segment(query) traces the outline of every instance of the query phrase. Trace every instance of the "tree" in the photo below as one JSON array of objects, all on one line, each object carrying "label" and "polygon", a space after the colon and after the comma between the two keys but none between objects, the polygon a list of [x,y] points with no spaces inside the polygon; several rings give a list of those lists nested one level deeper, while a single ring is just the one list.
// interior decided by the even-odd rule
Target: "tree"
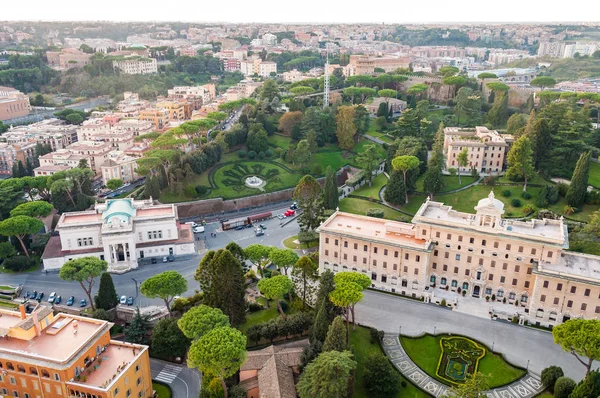
[{"label": "tree", "polygon": [[396,123],[397,130],[396,134],[400,136],[418,136],[420,132],[419,118],[417,112],[413,109],[406,109]]},{"label": "tree", "polygon": [[459,182],[460,186],[462,184],[460,174],[460,170],[461,166],[463,168],[467,166],[468,164],[468,148],[465,147],[458,155],[457,157],[457,161],[459,168],[458,174],[459,178]]},{"label": "tree", "polygon": [[355,141],[355,136],[357,132],[357,129],[354,122],[355,116],[355,108],[352,106],[339,106],[336,118],[337,127],[336,132],[339,144],[341,149],[349,150],[353,148]]},{"label": "tree", "polygon": [[348,391],[348,386],[351,373],[356,367],[357,363],[352,358],[352,354],[348,351],[339,352],[337,351],[330,351],[322,353],[306,367],[300,378],[297,388],[300,398],[346,398]]},{"label": "tree", "polygon": [[111,275],[107,272],[105,272],[101,275],[98,293],[95,297],[96,308],[105,310],[109,310],[115,307],[119,304],[119,299],[117,295]]},{"label": "tree", "polygon": [[272,79],[267,79],[264,83],[261,90],[261,100],[265,100],[265,99],[269,102],[271,102],[274,98],[279,96],[279,88],[276,81]]},{"label": "tree", "polygon": [[183,294],[187,289],[187,281],[179,272],[170,270],[152,276],[144,281],[140,286],[140,292],[150,298],[162,298],[170,316],[172,315],[171,308],[171,303],[175,296]]},{"label": "tree", "polygon": [[467,375],[464,383],[456,385],[449,389],[443,397],[446,398],[487,398],[485,391],[489,389],[486,376],[478,372],[476,375]]},{"label": "tree", "polygon": [[315,92],[315,89],[311,87],[305,86],[297,86],[290,89],[291,93],[297,96],[305,96],[311,94]]},{"label": "tree", "polygon": [[589,372],[583,380],[577,385],[569,396],[569,398],[583,398],[596,397],[600,396],[600,373],[597,369]]},{"label": "tree", "polygon": [[[586,369],[586,376],[590,373],[591,367],[594,360],[600,360],[600,320],[594,319],[572,319],[554,327],[552,331],[555,343],[560,345],[563,350],[572,354]],[[585,362],[583,358],[588,358]]]},{"label": "tree", "polygon": [[322,349],[323,352],[335,350],[341,352],[347,349],[348,343],[345,332],[343,317],[337,316],[329,326],[328,330]]},{"label": "tree", "polygon": [[337,183],[337,177],[331,166],[327,167],[325,182],[323,192],[323,205],[324,209],[334,210],[338,207],[339,201],[339,197]]},{"label": "tree", "polygon": [[566,376],[562,376],[557,379],[553,387],[554,398],[568,398],[569,396],[575,388],[577,384],[574,380]]},{"label": "tree", "polygon": [[[319,284],[319,288],[317,294],[316,306],[314,307],[317,309],[324,308],[328,319],[328,324],[333,321],[337,313],[335,306],[331,301],[329,297],[331,293],[335,288],[334,274],[330,270],[326,270],[320,275]],[[323,342],[325,337],[323,336]]]},{"label": "tree", "polygon": [[303,308],[306,308],[307,302],[307,295],[312,293],[314,283],[318,278],[318,265],[307,256],[301,256],[294,265],[292,272],[292,276],[298,296],[302,297]]},{"label": "tree", "polygon": [[250,127],[248,132],[246,144],[249,150],[253,150],[257,153],[261,152],[265,152],[268,148],[268,136],[262,125],[263,124],[253,123]]},{"label": "tree", "polygon": [[546,119],[539,119],[535,120],[535,115],[530,115],[529,118],[532,123],[527,125],[525,132],[532,142],[533,157],[534,167],[538,170],[542,170],[548,163],[550,156],[546,156],[551,153],[553,149],[553,143],[552,132]]},{"label": "tree", "polygon": [[311,154],[309,147],[309,144],[307,140],[300,140],[297,145],[294,152],[294,164],[299,164],[297,165],[303,166],[310,160]]},{"label": "tree", "polygon": [[405,201],[405,197],[407,190],[401,172],[393,171],[392,170],[390,179],[385,187],[384,196],[385,201],[394,204],[400,204]]},{"label": "tree", "polygon": [[230,327],[217,327],[208,332],[201,338],[193,343],[188,354],[188,367],[193,368],[197,368],[204,373],[207,373],[220,379],[223,389],[224,397],[227,398],[227,387],[225,383],[225,379],[235,374],[239,369],[243,363],[246,357],[246,337],[239,331]]},{"label": "tree", "polygon": [[566,200],[568,205],[576,208],[580,207],[584,204],[587,191],[589,172],[590,152],[583,152],[580,156],[572,176],[566,196]]},{"label": "tree", "polygon": [[226,247],[225,248],[239,261],[241,266],[244,263],[247,258],[247,256],[243,249],[237,243],[232,241],[232,242],[228,243]]},{"label": "tree", "polygon": [[407,94],[413,95],[418,97],[420,99],[424,92],[425,94],[429,88],[430,87],[426,84],[422,83],[418,83],[413,85],[406,90]]},{"label": "tree", "polygon": [[[371,286],[371,282],[370,278],[366,275],[361,273],[344,271],[345,272],[339,272],[334,276],[334,280],[336,284],[336,289],[339,284],[349,283],[357,284],[361,291]],[[355,303],[349,307],[352,313],[353,322],[354,330],[356,327],[356,321],[354,311],[354,307]]]},{"label": "tree", "polygon": [[85,120],[83,116],[79,114],[75,113],[71,113],[65,117],[65,119],[69,124],[76,125],[80,125]]},{"label": "tree", "polygon": [[16,251],[14,247],[11,242],[0,242],[0,258],[5,259],[6,259],[15,255]]},{"label": "tree", "polygon": [[[231,324],[236,326],[242,324],[245,320],[245,280],[242,267],[237,258],[228,250],[221,250],[216,251],[209,251],[201,261],[195,275],[195,279],[199,282],[203,295],[203,303],[212,307],[218,308],[229,317]],[[252,261],[249,252],[245,252]],[[237,256],[241,256],[238,252]]]},{"label": "tree", "polygon": [[158,356],[163,358],[180,357],[180,358],[184,357],[190,345],[190,341],[183,333],[178,326],[178,321],[173,318],[163,318],[154,327],[152,331],[151,345],[151,350],[154,356]]},{"label": "tree", "polygon": [[524,127],[525,127],[525,119],[523,114],[519,113],[514,113],[516,114],[511,115],[508,120],[507,123],[507,133],[510,134],[515,135],[518,131]]},{"label": "tree", "polygon": [[496,93],[505,92],[507,92],[510,88],[509,86],[501,82],[491,82],[486,84],[486,87],[490,90]]},{"label": "tree", "polygon": [[314,130],[310,130],[306,132],[305,137],[306,142],[307,141],[308,145],[308,149],[310,153],[311,154],[315,153],[318,149],[317,134]]},{"label": "tree", "polygon": [[192,307],[191,309],[184,313],[182,317],[176,322],[179,328],[187,338],[194,341],[199,339],[211,330],[218,327],[226,326],[230,326],[229,318],[220,309],[201,304],[201,305]]},{"label": "tree", "polygon": [[441,122],[436,133],[434,144],[432,146],[432,151],[427,170],[424,177],[424,190],[428,193],[432,195],[442,191],[445,186],[445,181],[442,174],[442,171],[444,167],[444,159],[443,148],[445,136],[444,133],[444,126]]},{"label": "tree", "polygon": [[292,132],[296,126],[300,124],[303,118],[303,113],[299,111],[295,111],[291,112],[287,112],[282,115],[278,122],[279,130],[281,131],[286,135],[291,136]]},{"label": "tree", "polygon": [[106,187],[111,190],[114,190],[119,188],[123,185],[124,181],[122,179],[114,178],[116,179],[111,179],[106,182]]},{"label": "tree", "polygon": [[19,205],[10,212],[11,217],[20,216],[24,216],[36,218],[43,218],[49,216],[53,209],[53,206],[49,203],[45,201],[29,201]]},{"label": "tree", "polygon": [[79,282],[80,285],[88,297],[93,312],[95,308],[91,295],[91,292],[95,282],[95,278],[99,276],[107,270],[107,262],[96,257],[88,256],[67,261],[60,269],[59,276],[62,279],[70,282],[75,281]]},{"label": "tree", "polygon": [[298,218],[298,223],[303,231],[316,229],[320,224],[323,216],[323,205],[321,185],[310,175],[305,175],[298,183],[293,193],[293,199],[297,202],[299,207],[302,211]]},{"label": "tree", "polygon": [[[406,188],[407,179],[406,181],[406,176],[408,172],[415,169],[419,166],[420,162],[418,158],[414,156],[409,156],[406,155],[402,156],[398,156],[392,160],[392,166],[395,171],[402,172],[404,185]],[[405,189],[405,203],[408,204],[408,193]]]},{"label": "tree", "polygon": [[0,234],[9,237],[13,236],[17,238],[28,260],[30,260],[29,252],[24,242],[25,237],[38,232],[44,228],[44,224],[39,219],[23,215],[19,215],[0,221]]},{"label": "tree", "polygon": [[352,282],[338,283],[336,280],[336,288],[330,293],[329,298],[334,305],[340,308],[345,312],[346,324],[346,337],[349,342],[349,323],[351,308],[363,298],[362,288],[357,284]]},{"label": "tree", "polygon": [[481,97],[480,93],[474,93],[472,89],[468,87],[463,87],[459,89],[455,98],[455,103],[454,112],[457,116],[457,122],[460,126],[460,119],[462,115],[466,115],[469,119],[473,117],[480,112],[481,108]]},{"label": "tree", "polygon": [[355,160],[363,170],[370,187],[371,185],[373,174],[377,169],[379,164],[379,154],[376,148],[375,144],[369,144],[365,145],[361,153],[356,156]]},{"label": "tree", "polygon": [[136,312],[129,325],[125,328],[124,332],[125,336],[125,341],[136,344],[147,344],[146,337],[148,333],[151,328],[149,321],[148,316],[143,316],[141,315],[139,307],[137,307]]},{"label": "tree", "polygon": [[512,180],[524,180],[523,191],[524,193],[526,191],[528,179],[533,177],[534,172],[531,142],[527,136],[523,136],[514,143],[509,152],[507,158],[508,166],[507,173],[507,177]]},{"label": "tree", "polygon": [[553,87],[556,85],[556,81],[554,78],[547,76],[539,76],[531,80],[530,84],[531,86],[540,87],[543,92],[544,88]]},{"label": "tree", "polygon": [[269,258],[273,265],[275,265],[279,270],[283,269],[286,276],[288,274],[287,270],[295,264],[299,259],[299,257],[294,250],[289,249],[285,249],[273,248],[269,254]]},{"label": "tree", "polygon": [[378,91],[377,94],[379,97],[386,98],[386,104],[389,103],[389,98],[396,98],[398,93],[397,92],[396,90],[388,89],[382,89]]},{"label": "tree", "polygon": [[390,362],[384,355],[379,353],[368,355],[364,363],[364,373],[363,377],[365,388],[369,395],[369,397],[380,398],[394,397],[398,394],[399,386],[397,374]]},{"label": "tree", "polygon": [[488,113],[488,122],[495,126],[503,125],[507,118],[508,112],[508,91],[499,91],[495,96],[495,98],[492,107]]},{"label": "tree", "polygon": [[258,283],[258,287],[262,294],[269,300],[275,300],[279,311],[282,318],[287,318],[281,306],[280,301],[282,297],[293,289],[293,283],[287,276],[283,275],[279,275],[269,278],[265,278],[261,279]]},{"label": "tree", "polygon": [[541,379],[542,383],[546,389],[552,391],[556,382],[558,378],[559,378],[565,375],[561,367],[555,366],[550,366],[544,369],[543,368],[541,375]]},{"label": "tree", "polygon": [[465,85],[467,81],[467,80],[464,76],[456,75],[454,76],[450,76],[443,78],[442,83],[446,85],[453,86],[454,90],[453,94],[457,92],[455,91],[460,87]]},{"label": "tree", "polygon": [[247,247],[244,251],[247,257],[251,262],[255,264],[260,274],[264,277],[264,268],[269,262],[269,256],[271,249],[271,247],[258,244],[252,244]]}]

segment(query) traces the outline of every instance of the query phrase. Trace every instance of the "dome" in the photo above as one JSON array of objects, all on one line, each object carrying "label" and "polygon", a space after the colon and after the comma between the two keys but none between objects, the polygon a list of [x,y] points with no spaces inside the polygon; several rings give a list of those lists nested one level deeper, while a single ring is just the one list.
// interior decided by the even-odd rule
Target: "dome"
[{"label": "dome", "polygon": [[131,200],[127,199],[118,199],[114,200],[109,200],[107,206],[102,215],[102,219],[103,219],[105,223],[112,223],[112,219],[116,217],[122,222],[128,222],[132,216],[136,216],[136,210],[133,206]]},{"label": "dome", "polygon": [[495,198],[493,191],[491,191],[487,198],[482,198],[484,199],[479,200],[475,210],[480,211],[480,210],[489,209],[489,210],[494,209],[499,212],[503,213],[504,209],[504,203],[499,200]]}]

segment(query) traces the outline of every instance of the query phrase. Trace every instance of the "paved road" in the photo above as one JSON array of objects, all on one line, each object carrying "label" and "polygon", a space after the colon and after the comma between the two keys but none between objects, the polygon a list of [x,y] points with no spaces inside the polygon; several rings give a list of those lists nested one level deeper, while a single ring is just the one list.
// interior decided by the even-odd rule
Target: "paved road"
[{"label": "paved road", "polygon": [[504,354],[510,362],[525,367],[529,364],[529,369],[538,374],[546,367],[552,365],[561,366],[567,376],[579,380],[585,375],[585,368],[570,354],[563,351],[558,345],[554,344],[552,334],[548,332],[519,326],[447,310],[437,306],[373,291],[367,291],[363,301],[356,306],[357,322],[391,333],[411,335],[415,336],[424,333],[453,333],[465,335],[476,339]]},{"label": "paved road", "polygon": [[202,377],[200,373],[195,370],[187,368],[185,365],[179,365],[151,358],[151,371],[153,380],[157,380],[169,385],[172,390],[174,398],[197,398],[200,391]]}]

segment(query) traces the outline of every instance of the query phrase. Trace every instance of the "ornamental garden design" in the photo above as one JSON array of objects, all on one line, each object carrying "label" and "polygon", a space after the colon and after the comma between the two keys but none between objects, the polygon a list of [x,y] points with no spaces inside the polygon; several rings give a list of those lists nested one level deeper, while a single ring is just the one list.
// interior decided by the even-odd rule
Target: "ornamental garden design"
[{"label": "ornamental garden design", "polygon": [[440,358],[436,372],[437,376],[451,383],[463,383],[468,375],[476,374],[479,364],[479,360],[485,356],[486,352],[485,348],[479,345],[475,342],[467,338],[455,336],[456,337],[444,337],[440,339],[440,344],[442,352]]}]

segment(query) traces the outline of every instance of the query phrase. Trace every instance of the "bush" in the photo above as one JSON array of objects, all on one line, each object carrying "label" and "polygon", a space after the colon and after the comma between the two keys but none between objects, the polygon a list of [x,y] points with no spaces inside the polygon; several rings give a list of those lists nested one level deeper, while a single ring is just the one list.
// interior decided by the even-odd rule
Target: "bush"
[{"label": "bush", "polygon": [[502,192],[502,196],[505,197],[510,197],[512,193],[511,192],[511,191],[507,189],[508,190],[503,190]]},{"label": "bush", "polygon": [[[559,183],[555,186],[557,190],[560,197],[565,197],[569,187],[569,185],[565,183]],[[549,203],[552,203],[549,197]]]},{"label": "bush", "polygon": [[488,186],[494,186],[496,182],[496,178],[493,176],[486,176],[483,180],[483,184],[487,185]]},{"label": "bush", "polygon": [[269,149],[265,152],[265,156],[268,158],[271,158],[273,155],[273,151],[270,149]]},{"label": "bush", "polygon": [[591,191],[586,193],[585,203],[588,204],[596,205],[600,204],[600,191],[596,190]]},{"label": "bush", "polygon": [[7,269],[15,272],[19,272],[23,271],[27,269],[31,266],[33,262],[27,259],[27,257],[20,255],[16,256],[10,257],[4,260],[3,266]]},{"label": "bush", "polygon": [[322,169],[321,165],[317,163],[317,164],[314,165],[312,169],[312,174],[318,176],[322,174]]},{"label": "bush", "polygon": [[523,208],[523,213],[526,215],[528,215],[534,212],[535,210],[534,206],[533,206],[530,204],[526,204]]},{"label": "bush", "polygon": [[565,376],[560,376],[556,381],[553,390],[555,398],[567,398],[569,396],[576,386],[576,384],[574,380],[570,378]]},{"label": "bush", "polygon": [[447,305],[447,303],[445,299],[442,299],[440,305],[444,307],[448,306]]},{"label": "bush", "polygon": [[238,151],[238,156],[243,159],[246,158],[247,154],[248,153],[244,150],[242,149]]},{"label": "bush", "polygon": [[279,303],[284,313],[288,311],[289,307],[289,306],[288,302],[284,300],[280,300]]},{"label": "bush", "polygon": [[265,156],[265,152],[261,151],[260,151],[257,156],[258,158],[258,159],[262,160],[264,159],[266,155]]},{"label": "bush", "polygon": [[375,354],[371,354],[364,360],[364,385],[369,397],[379,398],[392,397],[396,396],[399,388],[398,383],[398,376],[394,368],[388,359],[383,355],[379,353]]},{"label": "bush", "polygon": [[542,370],[541,376],[541,380],[544,387],[548,389],[553,390],[554,386],[556,382],[560,377],[564,376],[564,373],[561,367],[555,366],[551,366]]},{"label": "bush", "polygon": [[300,173],[304,175],[307,175],[311,173],[310,168],[307,166],[305,165],[300,168]]},{"label": "bush", "polygon": [[367,208],[366,214],[367,216],[379,218],[384,218],[384,210],[376,208],[369,208],[368,210]]},{"label": "bush", "polygon": [[521,203],[520,199],[517,198],[513,198],[511,201],[511,205],[516,208],[521,207],[522,203]]},{"label": "bush", "polygon": [[263,309],[262,305],[259,304],[255,302],[249,302],[248,305],[248,311],[252,313],[255,312],[259,311]]},{"label": "bush", "polygon": [[370,329],[370,338],[371,344],[374,344],[378,342],[378,338],[379,338],[378,334],[378,330],[376,329]]},{"label": "bush", "polygon": [[188,184],[184,190],[185,195],[188,197],[192,198],[196,196],[197,194],[197,192],[194,186]]},{"label": "bush", "polygon": [[531,199],[532,195],[528,192],[527,193],[526,191],[521,193],[521,197],[526,200],[527,200]]},{"label": "bush", "polygon": [[252,150],[248,152],[248,158],[251,159],[255,159],[257,155],[258,154],[254,151]]},{"label": "bush", "polygon": [[195,187],[196,193],[199,197],[203,196],[209,192],[209,187],[203,186],[204,185],[199,185]]},{"label": "bush", "polygon": [[228,398],[245,398],[247,397],[247,393],[245,389],[239,385],[234,385],[228,389]]},{"label": "bush", "polygon": [[[549,186],[547,192],[547,200],[549,204],[553,204],[557,203],[560,199],[560,187],[558,186]],[[569,187],[564,184],[562,185],[564,185],[568,188]],[[566,196],[566,192],[565,190],[565,194]]]},{"label": "bush", "polygon": [[471,176],[474,178],[479,178],[479,172],[474,168],[472,168],[471,171]]}]

